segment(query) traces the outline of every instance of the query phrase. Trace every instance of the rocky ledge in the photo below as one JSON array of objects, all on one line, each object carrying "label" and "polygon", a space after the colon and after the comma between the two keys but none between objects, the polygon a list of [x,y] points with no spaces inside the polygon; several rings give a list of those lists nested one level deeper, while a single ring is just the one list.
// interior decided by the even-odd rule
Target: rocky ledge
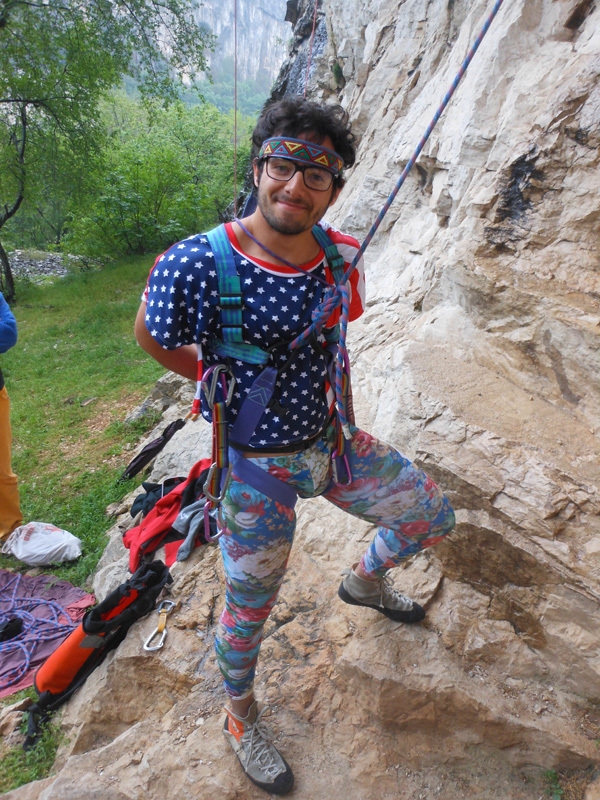
[{"label": "rocky ledge", "polygon": [[12,270],[15,277],[26,277],[36,282],[51,277],[63,277],[70,271],[76,270],[81,271],[95,269],[101,265],[100,261],[85,256],[67,255],[38,251],[16,250],[8,254]]}]

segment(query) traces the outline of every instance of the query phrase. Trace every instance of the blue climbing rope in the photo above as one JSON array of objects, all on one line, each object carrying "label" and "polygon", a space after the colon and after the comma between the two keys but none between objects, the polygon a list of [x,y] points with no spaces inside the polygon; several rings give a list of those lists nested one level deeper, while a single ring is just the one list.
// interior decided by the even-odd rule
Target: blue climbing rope
[{"label": "blue climbing rope", "polygon": [[430,135],[449,102],[466,71],[502,4],[504,0],[496,0],[494,5],[480,32],[469,51],[445,96],[401,174],[397,182],[356,254],[350,266],[344,276],[344,280],[347,280],[356,267],[390,207],[397,194],[415,163]]}]

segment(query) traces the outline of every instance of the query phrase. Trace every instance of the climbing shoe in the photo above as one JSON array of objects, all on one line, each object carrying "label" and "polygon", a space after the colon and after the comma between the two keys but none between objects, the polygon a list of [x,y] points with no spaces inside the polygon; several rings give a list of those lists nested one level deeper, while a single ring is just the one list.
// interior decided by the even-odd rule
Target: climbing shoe
[{"label": "climbing shoe", "polygon": [[354,570],[357,564],[351,569],[344,570],[345,577],[338,588],[338,595],[345,602],[349,604],[368,607],[376,610],[392,620],[407,623],[413,623],[421,621],[426,615],[425,610],[418,604],[394,589],[389,581],[385,578],[372,581],[363,579],[356,574]]},{"label": "climbing shoe", "polygon": [[290,767],[272,743],[265,725],[260,721],[265,709],[260,710],[255,700],[246,717],[241,718],[234,714],[231,709],[225,708],[226,716],[224,724],[224,732],[238,758],[245,773],[251,781],[265,791],[278,795],[287,794],[293,788],[294,778]]}]

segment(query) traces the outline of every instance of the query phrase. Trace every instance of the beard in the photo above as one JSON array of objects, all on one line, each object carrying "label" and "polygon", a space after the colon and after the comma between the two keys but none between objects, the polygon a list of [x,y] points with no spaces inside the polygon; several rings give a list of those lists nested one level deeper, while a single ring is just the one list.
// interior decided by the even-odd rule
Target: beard
[{"label": "beard", "polygon": [[281,234],[291,236],[300,234],[312,229],[313,225],[317,223],[321,217],[315,210],[299,204],[299,207],[305,212],[299,217],[296,215],[288,215],[282,210],[277,211],[277,195],[267,195],[266,191],[261,191],[259,186],[258,196],[257,200],[259,208],[263,216],[272,229]]}]

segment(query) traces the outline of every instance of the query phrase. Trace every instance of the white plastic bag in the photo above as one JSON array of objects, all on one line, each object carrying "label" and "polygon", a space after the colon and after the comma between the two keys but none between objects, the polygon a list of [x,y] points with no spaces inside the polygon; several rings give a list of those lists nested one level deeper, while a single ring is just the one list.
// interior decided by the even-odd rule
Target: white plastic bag
[{"label": "white plastic bag", "polygon": [[80,556],[82,551],[81,541],[71,533],[48,523],[40,522],[30,522],[15,529],[5,542],[2,548],[2,553],[12,555],[29,566],[39,566],[74,560]]}]

